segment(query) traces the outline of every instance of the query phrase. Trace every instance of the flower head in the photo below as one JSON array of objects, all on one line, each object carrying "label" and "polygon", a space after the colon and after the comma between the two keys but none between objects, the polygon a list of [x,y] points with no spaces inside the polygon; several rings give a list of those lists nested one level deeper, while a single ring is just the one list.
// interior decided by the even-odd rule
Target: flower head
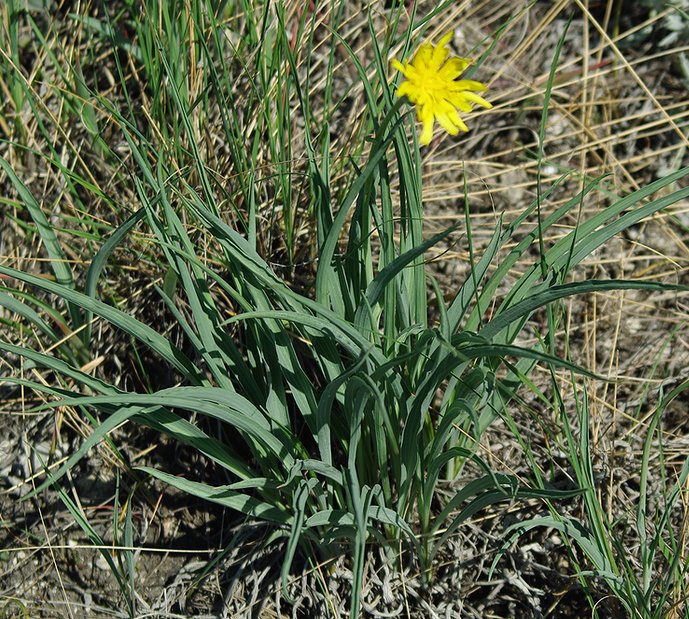
[{"label": "flower head", "polygon": [[428,145],[432,138],[434,122],[436,119],[445,130],[452,135],[457,135],[460,129],[465,132],[469,129],[459,116],[457,109],[463,112],[471,112],[472,102],[490,109],[492,105],[474,92],[487,89],[485,85],[476,81],[458,79],[471,63],[470,59],[455,57],[448,58],[449,52],[447,46],[452,36],[452,31],[442,38],[437,46],[427,43],[422,44],[410,62],[403,64],[394,59],[391,64],[407,78],[401,83],[396,92],[397,97],[405,97],[416,106],[418,120],[424,124],[419,140],[422,145]]}]

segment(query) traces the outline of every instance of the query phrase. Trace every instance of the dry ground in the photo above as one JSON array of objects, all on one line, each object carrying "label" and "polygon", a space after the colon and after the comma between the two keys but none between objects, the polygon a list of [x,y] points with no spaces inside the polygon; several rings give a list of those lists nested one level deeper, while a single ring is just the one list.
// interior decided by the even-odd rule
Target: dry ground
[{"label": "dry ground", "polygon": [[[463,218],[463,173],[468,179],[472,231],[477,253],[485,246],[500,216],[510,222],[536,194],[537,138],[549,65],[568,18],[573,17],[563,49],[546,128],[544,185],[568,170],[572,175],[543,207],[550,212],[591,178],[606,175],[601,187],[556,233],[564,234],[615,198],[688,164],[689,79],[678,62],[687,39],[667,42],[669,9],[654,15],[637,2],[558,1],[536,3],[515,18],[480,71],[495,108],[470,119],[471,133],[456,140],[439,136],[425,153],[424,186],[428,235]],[[279,593],[280,545],[264,546],[270,531],[195,499],[149,484],[134,506],[136,583],[140,617],[344,617],[351,578],[346,553],[323,565],[295,564],[291,604]],[[73,449],[86,426],[73,411],[26,413],[34,397],[20,388],[2,387],[3,414],[0,418],[0,617],[87,617],[127,616],[109,569],[53,490],[21,503],[41,467],[39,455],[58,461]],[[601,498],[611,521],[628,521],[638,495],[640,453],[648,417],[660,395],[689,376],[689,337],[686,296],[630,291],[572,300],[566,308],[570,353],[575,362],[613,380],[588,384],[592,415],[590,421]],[[520,503],[483,514],[458,532],[444,550],[430,587],[422,583],[415,560],[404,556],[399,571],[373,546],[369,557],[363,601],[364,617],[583,617],[592,614],[561,539],[551,530],[536,530],[509,551],[489,579],[487,572],[504,526],[541,512],[542,505]],[[689,284],[689,203],[677,204],[610,242],[576,270],[575,278],[635,278]],[[116,483],[130,489],[137,479],[116,468],[106,448],[93,453],[65,480],[70,497],[81,504],[95,530],[111,541]],[[151,285],[163,276],[139,247],[131,246],[115,255],[107,283],[119,305],[165,330],[170,317],[157,307]],[[91,370],[118,385],[136,390],[175,383],[175,376],[160,375],[153,360],[133,355],[128,343],[102,324]],[[455,49],[472,47],[528,3],[496,0],[457,3],[438,17],[434,32],[455,28]],[[40,157],[24,156],[3,140],[0,148],[67,238],[78,225],[61,181]],[[513,418],[541,464],[569,475],[557,434],[558,418],[526,393]],[[206,464],[148,431],[124,427],[112,437],[134,465],[164,461],[180,470],[212,475]],[[0,252],[3,262],[37,272],[44,257],[33,235],[23,228],[19,206],[4,200]],[[676,400],[663,417],[663,451],[652,455],[652,469],[676,473],[689,451],[687,397]],[[467,234],[457,234],[428,258],[448,298],[468,272]],[[498,469],[528,475],[522,446],[500,421],[484,436],[483,453]],[[99,12],[101,5],[77,4],[50,9],[51,31],[66,51],[98,43],[76,26],[69,10]],[[63,113],[52,90],[35,83],[48,111],[65,122],[60,131],[65,165],[73,165],[88,136],[81,125]],[[354,86],[333,122],[333,148],[345,153],[356,123],[360,89]],[[363,6],[350,3],[346,37],[363,62],[371,58]],[[92,150],[83,151],[95,183],[107,193],[135,199]],[[27,144],[40,153],[48,148],[30,109],[22,120]],[[222,174],[232,174],[228,152],[209,137],[209,165]],[[625,617],[602,583],[596,592],[600,617]],[[300,214],[301,263],[309,265],[311,221]],[[46,58],[31,47],[31,31],[24,25],[26,74]],[[91,241],[72,235],[74,265],[89,259]],[[0,366],[4,375],[38,371],[7,355]],[[285,253],[278,237],[261,249],[278,269]],[[89,212],[109,223],[119,223],[117,211],[96,202]],[[348,89],[355,75],[344,54],[336,88]],[[16,140],[8,103],[0,114],[4,140]],[[678,532],[686,540],[689,513],[685,496],[684,509],[674,514]],[[308,286],[310,270],[302,267],[286,275],[298,285]],[[2,337],[18,343],[27,335],[7,325]],[[371,4],[375,18],[384,21],[384,2]],[[16,198],[7,180],[0,176],[4,194]],[[109,57],[103,53],[105,90]],[[580,517],[575,505],[559,507]],[[659,492],[659,476],[653,478],[652,492]],[[303,149],[295,135],[295,158]],[[534,380],[547,384],[545,372]]]}]

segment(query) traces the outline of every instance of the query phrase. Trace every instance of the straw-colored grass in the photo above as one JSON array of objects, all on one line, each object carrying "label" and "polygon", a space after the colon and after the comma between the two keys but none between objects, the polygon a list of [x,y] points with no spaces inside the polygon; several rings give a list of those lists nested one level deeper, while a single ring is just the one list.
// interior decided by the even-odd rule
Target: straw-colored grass
[{"label": "straw-colored grass", "polygon": [[[683,6],[593,0],[325,3],[184,0],[59,3],[10,0],[0,5],[0,352],[3,414],[0,418],[0,616],[465,617],[686,617],[689,513],[686,407],[689,359],[687,323],[689,110],[686,39]],[[450,30],[455,53],[475,58],[471,77],[486,83],[493,108],[462,116],[472,130],[454,139],[438,131],[428,147],[419,149],[412,107],[393,96],[398,79],[389,59],[409,57],[423,40],[437,41]]]}]

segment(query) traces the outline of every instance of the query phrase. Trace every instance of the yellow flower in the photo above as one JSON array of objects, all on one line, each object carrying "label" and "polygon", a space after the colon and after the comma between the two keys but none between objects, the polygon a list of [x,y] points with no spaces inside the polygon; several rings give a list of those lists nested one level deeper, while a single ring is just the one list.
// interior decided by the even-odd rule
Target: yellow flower
[{"label": "yellow flower", "polygon": [[465,132],[469,129],[459,116],[457,109],[463,112],[469,112],[472,108],[471,104],[475,103],[486,108],[491,108],[492,104],[473,92],[487,89],[485,85],[476,81],[458,79],[471,63],[470,59],[455,57],[447,59],[449,52],[447,46],[452,36],[452,31],[442,38],[437,46],[427,43],[422,44],[410,62],[403,65],[395,59],[391,64],[407,78],[401,83],[396,92],[397,97],[405,97],[416,106],[418,120],[424,124],[419,140],[422,145],[428,145],[432,138],[435,118],[445,130],[452,135],[457,135],[460,129]]}]

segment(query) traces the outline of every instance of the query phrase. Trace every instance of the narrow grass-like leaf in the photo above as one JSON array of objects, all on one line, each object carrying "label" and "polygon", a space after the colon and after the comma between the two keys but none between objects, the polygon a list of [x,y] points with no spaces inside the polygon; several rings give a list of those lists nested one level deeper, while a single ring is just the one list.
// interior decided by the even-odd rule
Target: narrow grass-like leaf
[{"label": "narrow grass-like leaf", "polygon": [[14,313],[26,320],[31,325],[48,337],[52,342],[56,342],[60,340],[60,336],[43,319],[35,310],[25,303],[4,292],[0,291],[0,306],[5,308],[10,312]]},{"label": "narrow grass-like leaf", "polygon": [[290,525],[292,518],[286,512],[271,504],[260,500],[248,495],[231,490],[225,486],[212,486],[180,477],[149,467],[137,467],[136,469],[144,472],[181,491],[205,500],[211,501],[239,512],[251,517],[272,522],[279,525]]},{"label": "narrow grass-like leaf", "polygon": [[[95,446],[102,440],[107,439],[108,433],[129,420],[148,426],[194,448],[232,473],[242,479],[255,478],[255,473],[224,444],[218,440],[209,436],[195,425],[162,407],[131,406],[121,407],[99,404],[98,408],[107,415],[106,419],[96,426],[75,452],[52,474],[51,478],[23,497],[26,500],[37,494],[50,484],[56,482],[71,469]],[[73,395],[71,391],[51,387],[44,384],[16,378],[7,378],[2,382],[23,386],[38,392],[43,392],[62,399],[69,398]],[[41,406],[42,410],[61,405],[61,401]],[[47,368],[52,366],[48,363],[43,363]]]},{"label": "narrow grass-like leaf", "polygon": [[619,578],[615,572],[606,555],[601,552],[591,532],[575,520],[567,517],[557,517],[545,516],[530,519],[510,526],[505,531],[503,535],[506,539],[493,561],[490,569],[491,575],[503,555],[512,543],[531,530],[538,528],[552,528],[569,537],[576,542],[596,568],[596,574],[613,583],[619,583]]},{"label": "narrow grass-like leaf", "polygon": [[157,353],[173,367],[179,371],[189,380],[201,382],[201,373],[185,355],[165,338],[151,328],[122,311],[58,283],[8,267],[0,265],[0,273],[19,280],[62,298],[76,306],[88,310],[110,322],[114,325],[140,341]]},{"label": "narrow grass-like leaf", "polygon": [[99,396],[83,396],[50,403],[42,406],[49,407],[65,405],[69,406],[110,405],[125,407],[133,406],[164,407],[177,408],[203,414],[225,422],[244,433],[245,436],[254,440],[266,450],[265,457],[275,458],[289,468],[294,461],[290,453],[296,446],[287,436],[276,437],[272,432],[271,424],[262,412],[241,395],[217,388],[216,387],[175,387],[150,394],[128,393]]},{"label": "narrow grass-like leaf", "polygon": [[[122,593],[129,612],[130,617],[133,617],[133,602],[130,596],[130,592],[127,586],[125,575],[121,573],[118,567],[115,563],[105,542],[93,527],[80,508],[58,484],[54,484],[54,489],[62,502],[69,511],[77,524],[88,537],[104,559],[117,583],[119,588]],[[50,478],[50,473],[46,468],[46,474]]]},{"label": "narrow grass-like leaf", "polygon": [[[36,226],[38,234],[50,259],[50,264],[57,282],[66,287],[74,288],[74,282],[68,259],[62,248],[55,232],[55,228],[51,225],[43,211],[27,187],[19,178],[9,163],[4,157],[0,156],[0,166],[8,177],[28,211]],[[77,307],[68,301],[68,306],[74,331],[82,325],[82,317]]]},{"label": "narrow grass-like leaf", "polygon": [[310,494],[317,483],[317,479],[313,478],[308,480],[301,479],[294,491],[292,499],[294,513],[293,514],[290,533],[281,570],[281,580],[282,592],[285,597],[290,603],[294,603],[293,599],[289,596],[287,589],[287,581],[291,565],[298,546],[305,517],[306,504]]},{"label": "narrow grass-like leaf", "polygon": [[362,323],[365,312],[363,307],[373,307],[379,302],[386,288],[403,269],[418,257],[421,256],[428,250],[457,229],[458,225],[455,225],[437,234],[399,256],[378,273],[378,274],[368,287],[365,294],[365,299],[358,307],[354,321],[358,324]]},{"label": "narrow grass-like leaf", "polygon": [[684,286],[634,280],[588,280],[577,282],[551,287],[533,294],[528,298],[512,306],[500,313],[480,330],[480,335],[486,339],[491,340],[504,329],[511,327],[521,318],[528,315],[535,309],[555,300],[575,295],[599,292],[611,290],[632,289],[654,291],[688,291],[689,287]]},{"label": "narrow grass-like leaf", "polygon": [[[106,264],[112,253],[135,225],[142,220],[145,214],[145,209],[141,208],[128,217],[126,221],[117,228],[103,244],[90,263],[86,275],[84,287],[84,294],[96,299],[97,287],[102,272]],[[84,318],[85,328],[83,332],[82,341],[86,344],[90,343],[91,333],[91,321],[93,317],[93,312],[87,309],[84,312]]]},{"label": "narrow grass-like leaf", "polygon": [[[666,510],[660,522],[657,521],[657,529],[656,538],[649,544],[647,540],[648,482],[649,474],[652,470],[650,466],[651,448],[654,441],[656,430],[666,408],[676,398],[689,389],[689,380],[685,380],[674,388],[663,398],[654,412],[646,431],[640,467],[639,495],[636,513],[636,527],[640,542],[641,564],[643,572],[642,577],[642,589],[645,595],[649,595],[651,588],[651,579],[655,571],[655,552],[658,546],[658,539],[667,521],[669,509],[674,501],[670,499]],[[676,488],[681,488],[684,480],[680,476]],[[689,458],[684,466],[685,470],[689,464]],[[686,480],[686,470],[683,474]],[[675,492],[675,499],[679,493]]]},{"label": "narrow grass-like leaf", "polygon": [[[401,118],[390,129],[388,135],[379,137],[371,148],[371,154],[369,160],[358,177],[352,184],[341,204],[323,245],[319,251],[319,262],[316,280],[316,300],[329,307],[329,301],[338,298],[332,296],[339,287],[336,270],[333,265],[334,255],[338,240],[349,213],[350,208],[371,174],[375,172],[389,145],[395,138],[397,128],[401,123]],[[341,300],[334,306],[341,316],[343,311]]]},{"label": "narrow grass-like leaf", "polygon": [[[557,273],[566,265],[573,267],[616,234],[658,211],[671,205],[689,196],[689,187],[675,191],[635,208],[631,208],[646,198],[689,174],[689,166],[650,184],[619,200],[588,220],[579,223],[577,230],[557,241],[547,252],[546,261],[551,271]],[[534,294],[537,280],[542,276],[540,264],[531,268],[518,282],[498,310],[498,314],[527,296]],[[521,327],[521,323],[515,323],[506,336],[509,342]],[[575,235],[578,240],[573,248],[571,235]]]}]

